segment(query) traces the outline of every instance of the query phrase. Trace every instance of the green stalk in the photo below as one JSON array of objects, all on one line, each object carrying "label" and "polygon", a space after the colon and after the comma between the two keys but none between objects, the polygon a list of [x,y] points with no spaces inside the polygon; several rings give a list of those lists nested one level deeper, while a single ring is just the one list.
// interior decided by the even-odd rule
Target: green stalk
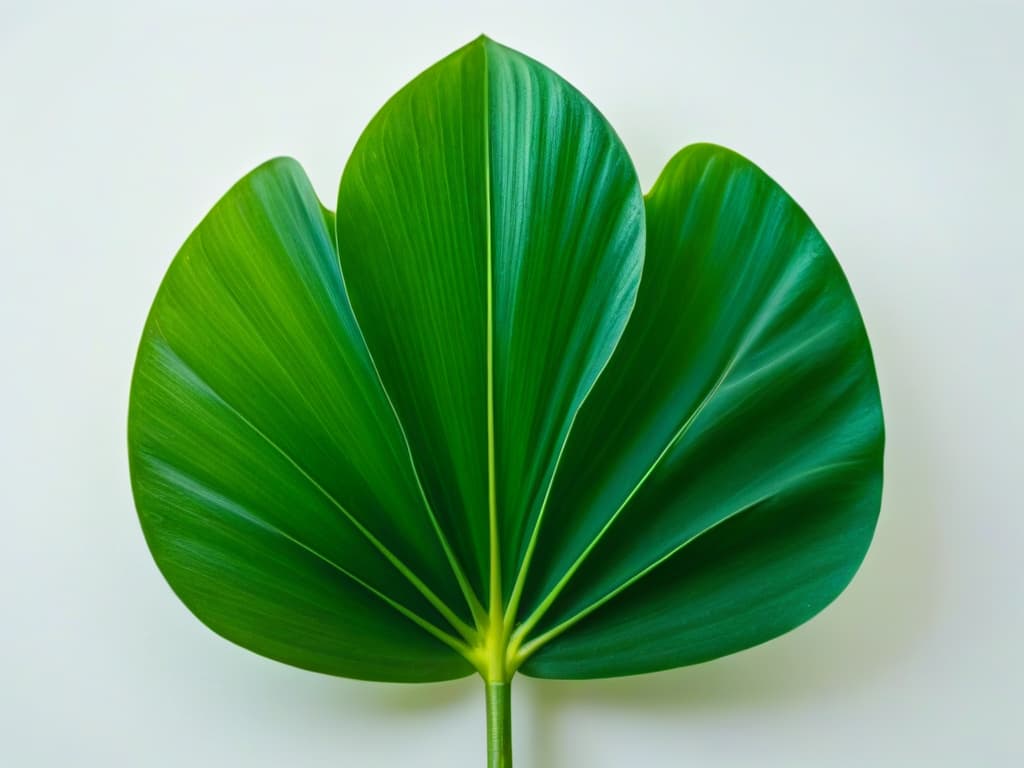
[{"label": "green stalk", "polygon": [[512,768],[511,713],[511,682],[489,682],[485,682],[486,700],[488,768]]}]

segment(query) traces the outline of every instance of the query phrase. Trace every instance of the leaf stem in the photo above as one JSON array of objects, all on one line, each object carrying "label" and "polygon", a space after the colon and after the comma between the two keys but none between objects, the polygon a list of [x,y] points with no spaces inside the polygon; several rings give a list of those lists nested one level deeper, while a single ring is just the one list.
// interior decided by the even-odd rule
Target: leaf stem
[{"label": "leaf stem", "polygon": [[512,768],[511,707],[511,681],[496,682],[485,681],[487,732],[487,768]]}]

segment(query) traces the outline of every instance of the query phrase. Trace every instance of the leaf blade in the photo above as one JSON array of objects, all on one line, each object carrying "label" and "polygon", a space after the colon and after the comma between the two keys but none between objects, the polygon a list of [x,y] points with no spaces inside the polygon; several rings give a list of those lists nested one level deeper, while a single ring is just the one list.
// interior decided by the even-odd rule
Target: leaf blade
[{"label": "leaf blade", "polygon": [[[537,656],[523,667],[526,674],[585,676],[648,670],[643,659],[668,636],[637,637],[634,665],[607,666],[597,627],[627,613],[626,596],[602,605],[674,553],[685,559],[684,544],[737,510],[776,496],[816,467],[855,461],[863,487],[872,487],[881,470],[882,425],[876,382],[866,335],[846,280],[817,231],[788,195],[750,162],[722,148],[697,144],[674,158],[648,197],[648,263],[635,315],[607,372],[583,410],[580,432],[571,435],[564,476],[555,497],[571,509],[561,527],[548,528],[542,556],[557,564],[546,582],[532,584],[532,614],[526,630],[551,641],[554,650],[531,645]],[[860,563],[877,515],[877,494],[857,507],[869,533],[850,545],[848,561]],[[581,611],[587,617],[576,632],[590,632],[592,646],[568,638]],[[687,608],[666,599],[656,610],[685,616]],[[817,402],[804,402],[793,393],[801,387],[816,394]],[[612,448],[588,454],[580,448],[600,441]],[[836,595],[825,590],[818,598],[815,612]],[[627,591],[634,601],[643,589],[642,583]],[[571,621],[560,641],[554,629]],[[573,654],[593,660],[580,664],[570,661]],[[833,492],[841,497],[843,483],[836,480]],[[690,664],[681,650],[672,658]],[[674,641],[685,643],[684,631]]]},{"label": "leaf blade", "polygon": [[[450,632],[444,615],[449,604],[457,604],[457,588],[430,527],[401,436],[351,316],[337,264],[330,224],[299,165],[283,158],[263,165],[232,188],[186,242],[165,278],[147,322],[133,379],[129,419],[129,451],[136,502],[146,538],[163,573],[192,611],[220,633],[257,651],[301,666],[350,676],[390,679],[443,679],[468,673],[470,665],[439,639]],[[383,663],[360,644],[354,634],[381,644]],[[230,583],[230,599],[214,597],[212,579]],[[355,613],[317,604],[313,593]],[[381,609],[381,594],[394,603]],[[289,590],[289,577],[303,587]],[[432,636],[413,627],[437,629]],[[410,546],[407,532],[418,532]]]},{"label": "leaf blade", "polygon": [[338,236],[342,266],[352,293],[354,310],[403,424],[413,437],[416,462],[433,506],[449,516],[444,522],[480,595],[491,593],[492,539],[500,539],[502,593],[509,594],[522,557],[530,521],[536,517],[572,418],[622,331],[637,288],[642,257],[642,199],[631,161],[608,124],[582,96],[544,66],[482,38],[434,66],[393,97],[366,129],[347,166],[339,190]]}]

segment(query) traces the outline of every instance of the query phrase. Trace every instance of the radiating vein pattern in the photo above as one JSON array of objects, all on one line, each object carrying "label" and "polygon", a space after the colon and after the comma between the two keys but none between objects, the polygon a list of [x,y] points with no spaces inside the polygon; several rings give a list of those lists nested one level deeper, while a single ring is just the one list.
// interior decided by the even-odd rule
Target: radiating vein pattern
[{"label": "radiating vein pattern", "polygon": [[[807,217],[778,186],[747,160],[720,148],[699,144],[674,158],[647,199],[648,239],[645,272],[635,313],[610,364],[578,418],[552,491],[552,515],[538,537],[540,557],[552,566],[530,584],[523,610],[532,635],[549,641],[523,669],[533,675],[584,676],[610,667],[601,650],[611,622],[621,622],[624,607],[654,585],[653,570],[683,568],[704,534],[717,539],[736,531],[735,552],[763,556],[764,541],[742,539],[746,518],[762,519],[774,512],[780,525],[839,537],[855,554],[828,564],[817,559],[828,545],[824,538],[808,542],[805,556],[774,565],[804,575],[809,589],[818,584],[816,601],[786,603],[775,626],[800,623],[839,592],[825,587],[850,578],[869,542],[878,501],[882,432],[877,385],[862,323],[839,265]],[[690,662],[696,650],[685,647],[688,634],[708,619],[662,588],[662,630],[634,634],[637,657],[616,672],[622,674]],[[721,605],[731,612],[746,604],[767,575],[752,569],[721,585]],[[773,636],[753,622],[736,625],[740,638],[726,638],[741,648]]]},{"label": "radiating vein pattern", "polygon": [[595,107],[551,69],[482,37],[424,71],[386,103],[358,140],[339,184],[336,215],[324,210],[297,162],[275,159],[247,175],[214,206],[177,254],[154,301],[138,353],[128,414],[132,487],[146,539],[168,583],[197,616],[222,635],[255,651],[300,667],[351,677],[400,681],[446,680],[477,670],[492,684],[505,685],[513,673],[566,678],[632,674],[703,661],[768,640],[813,616],[841,592],[861,562],[873,533],[880,502],[884,434],[878,386],[866,332],[846,278],[822,236],[795,202],[753,163],[724,148],[697,144],[675,155],[645,199],[624,146]]},{"label": "radiating vein pattern", "polygon": [[489,58],[493,232],[496,293],[496,418],[501,460],[498,465],[506,595],[511,590],[572,419],[619,340],[637,295],[643,257],[643,202],[632,163],[612,129],[596,109],[556,74],[532,61],[494,45]]},{"label": "radiating vein pattern", "polygon": [[[637,292],[643,256],[643,201],[631,161],[611,128],[590,103],[550,70],[491,41],[479,40],[434,66],[390,100],[364,133],[347,166],[339,190],[337,227],[340,259],[356,316],[410,442],[421,479],[480,595],[489,595],[490,541],[500,541],[502,592],[507,597],[572,419],[620,337]],[[492,537],[487,512],[494,506],[500,530]],[[488,457],[493,457],[494,477],[489,478]]]},{"label": "radiating vein pattern", "polygon": [[[466,661],[367,590],[365,584],[435,627],[456,634],[438,608],[468,625],[471,620],[420,496],[402,437],[351,315],[337,263],[329,217],[323,213],[301,169],[293,161],[279,160],[260,167],[232,189],[186,242],[161,287],[141,345],[135,375],[129,427],[134,489],[148,541],[171,584],[203,620],[237,642],[300,665],[362,676],[369,648],[350,658],[353,631],[363,618],[334,616],[337,648],[325,643],[313,649],[298,639],[289,652],[284,631],[295,632],[304,620],[321,624],[336,608],[324,605],[322,616],[306,601],[266,592],[266,579],[250,581],[251,595],[232,567],[281,572],[271,550],[252,549],[252,519],[263,521],[262,539],[277,531],[316,550],[322,561],[312,569],[342,604],[370,599],[377,621],[362,630],[411,655],[407,663],[381,662],[380,671],[391,679],[435,679],[468,673]],[[224,530],[220,563],[210,553],[193,563],[187,554],[210,550],[200,523],[204,516]],[[234,604],[209,599],[214,566],[218,577],[239,585]],[[242,637],[237,613],[248,600],[264,607],[263,638],[257,616],[244,625],[252,629]],[[174,477],[187,477],[206,493],[169,492]],[[353,579],[323,571],[323,562],[339,563]],[[247,516],[228,515],[224,499]],[[417,665],[425,645],[433,661]],[[290,552],[312,567],[309,553]]]}]

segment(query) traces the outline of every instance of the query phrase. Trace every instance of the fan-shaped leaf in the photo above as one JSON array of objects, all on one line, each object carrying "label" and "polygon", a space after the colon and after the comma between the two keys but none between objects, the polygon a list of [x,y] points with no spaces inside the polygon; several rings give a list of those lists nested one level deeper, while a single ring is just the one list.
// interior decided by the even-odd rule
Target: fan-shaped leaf
[{"label": "fan-shaped leaf", "polygon": [[273,160],[244,177],[211,211],[181,249],[161,286],[143,334],[130,396],[129,447],[135,503],[154,558],[181,599],[215,631],[255,651],[307,669],[367,679],[428,681],[479,672],[487,681],[492,764],[507,764],[508,681],[517,670],[543,677],[589,677],[636,673],[710,659],[772,638],[814,615],[845,587],[867,550],[879,508],[883,431],[878,389],[866,334],[848,284],[824,240],[794,201],[750,161],[720,147],[696,144],[674,157],[645,201],[626,152],[605,119],[576,90],[538,63],[482,37],[428,69],[391,99],[367,127],[343,173],[336,216],[323,208],[294,160]]}]

